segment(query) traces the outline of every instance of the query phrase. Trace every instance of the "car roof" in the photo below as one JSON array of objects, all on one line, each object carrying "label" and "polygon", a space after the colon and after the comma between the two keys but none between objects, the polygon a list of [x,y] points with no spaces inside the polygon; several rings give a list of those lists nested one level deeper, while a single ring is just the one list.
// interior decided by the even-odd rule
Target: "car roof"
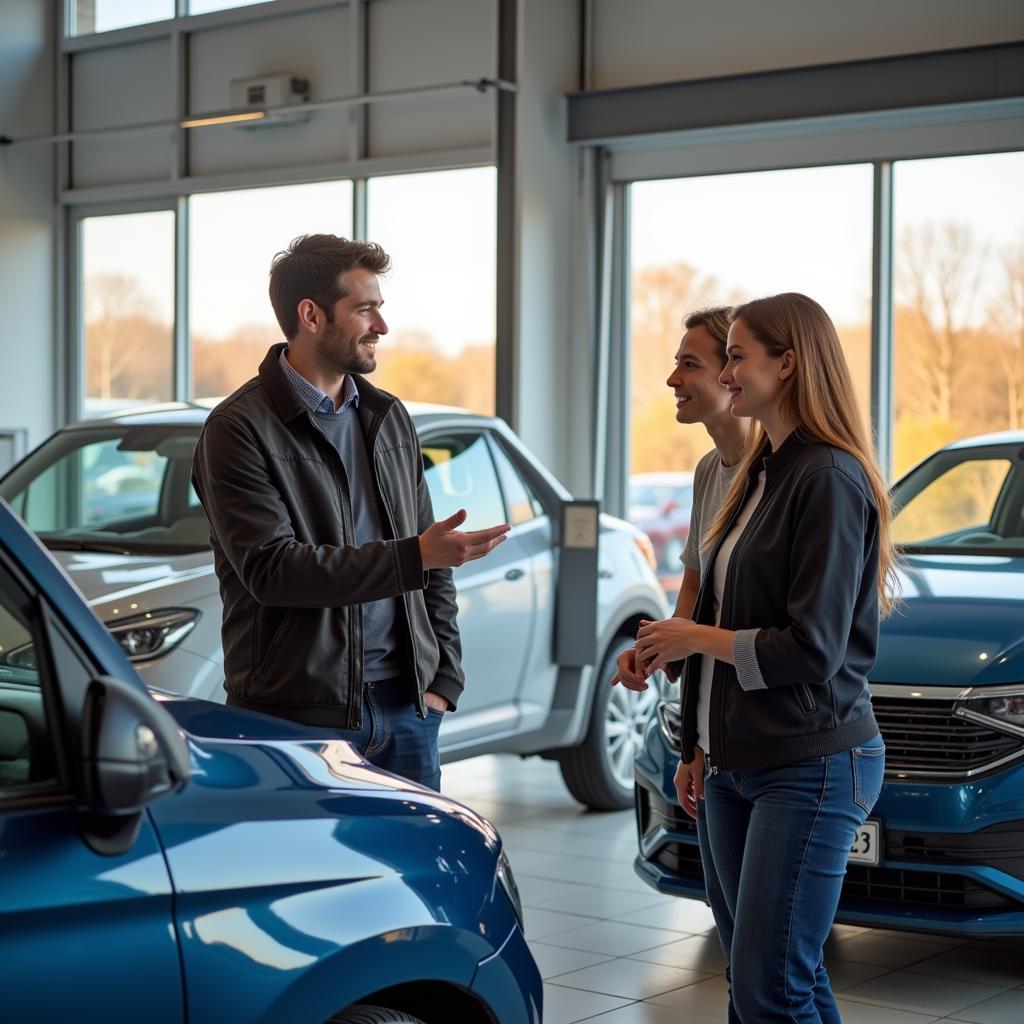
[{"label": "car roof", "polygon": [[[190,403],[168,403],[121,410],[73,423],[67,429],[84,429],[114,425],[135,426],[201,425],[220,398]],[[437,404],[414,402],[404,402],[405,406],[414,420],[423,425],[433,424],[446,420],[495,422],[495,417],[476,414],[464,409]]]},{"label": "car roof", "polygon": [[[500,417],[478,414],[459,408],[428,403],[406,402],[405,406],[419,431],[431,428],[460,428],[473,427],[489,429],[493,434],[499,435],[529,463],[533,475],[540,478],[546,487],[562,500],[570,500],[571,494]],[[172,403],[125,410],[105,416],[78,422],[61,429],[74,430],[102,429],[114,424],[126,427],[137,426],[201,426],[210,412],[209,404],[219,400],[212,399],[199,403]]]},{"label": "car roof", "polygon": [[944,450],[954,450],[1003,444],[1012,445],[1024,445],[1024,430],[1010,430],[969,437],[955,441],[945,446]]}]

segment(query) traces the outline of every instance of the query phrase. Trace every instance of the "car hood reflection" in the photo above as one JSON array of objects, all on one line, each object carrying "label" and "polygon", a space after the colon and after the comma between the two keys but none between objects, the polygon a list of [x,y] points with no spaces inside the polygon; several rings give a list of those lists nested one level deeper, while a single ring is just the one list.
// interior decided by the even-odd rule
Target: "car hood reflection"
[{"label": "car hood reflection", "polygon": [[990,685],[1019,681],[1024,667],[1024,558],[931,555],[906,557],[901,577],[903,600],[895,612],[882,624],[878,660],[871,674],[873,681],[955,686]]}]

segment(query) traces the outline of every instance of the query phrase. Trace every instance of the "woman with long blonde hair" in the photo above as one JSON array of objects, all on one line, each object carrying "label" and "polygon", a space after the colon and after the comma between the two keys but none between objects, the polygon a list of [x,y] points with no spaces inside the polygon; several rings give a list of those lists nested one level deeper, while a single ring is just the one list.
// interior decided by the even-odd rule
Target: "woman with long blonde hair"
[{"label": "woman with long blonde hair", "polygon": [[694,793],[702,858],[716,885],[707,890],[729,966],[729,1021],[745,1024],[840,1022],[821,952],[837,907],[851,841],[879,795],[884,771],[884,748],[871,707],[867,675],[875,660],[880,616],[892,610],[894,569],[887,491],[855,402],[853,384],[834,325],[823,308],[805,295],[788,293],[751,301],[734,309],[721,384],[730,391],[733,414],[757,421],[736,476],[706,539],[707,561],[692,618],[643,624],[637,636],[637,658],[647,674],[685,657],[680,763],[675,782],[682,806]]}]

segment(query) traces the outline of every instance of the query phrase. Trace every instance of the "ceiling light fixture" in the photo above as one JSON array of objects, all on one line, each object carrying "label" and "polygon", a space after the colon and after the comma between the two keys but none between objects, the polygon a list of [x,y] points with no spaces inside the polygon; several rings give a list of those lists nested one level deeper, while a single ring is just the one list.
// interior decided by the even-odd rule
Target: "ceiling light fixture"
[{"label": "ceiling light fixture", "polygon": [[192,128],[213,125],[266,119],[267,115],[266,111],[260,111],[254,111],[213,115],[186,119],[179,122],[181,128]]}]

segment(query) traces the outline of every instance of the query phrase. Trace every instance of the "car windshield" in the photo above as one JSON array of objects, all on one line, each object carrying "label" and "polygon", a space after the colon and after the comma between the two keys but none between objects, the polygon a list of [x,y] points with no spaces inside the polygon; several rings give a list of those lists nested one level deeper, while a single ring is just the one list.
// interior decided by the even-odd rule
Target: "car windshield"
[{"label": "car windshield", "polygon": [[165,425],[126,426],[113,425],[70,429],[57,433],[0,481],[0,494],[51,550],[107,551],[139,555],[192,553],[210,549],[208,523],[189,480],[199,426]]},{"label": "car windshield", "polygon": [[908,553],[939,553],[1024,555],[1024,445],[994,445],[941,451],[913,470],[896,485],[893,494],[893,541]]}]

